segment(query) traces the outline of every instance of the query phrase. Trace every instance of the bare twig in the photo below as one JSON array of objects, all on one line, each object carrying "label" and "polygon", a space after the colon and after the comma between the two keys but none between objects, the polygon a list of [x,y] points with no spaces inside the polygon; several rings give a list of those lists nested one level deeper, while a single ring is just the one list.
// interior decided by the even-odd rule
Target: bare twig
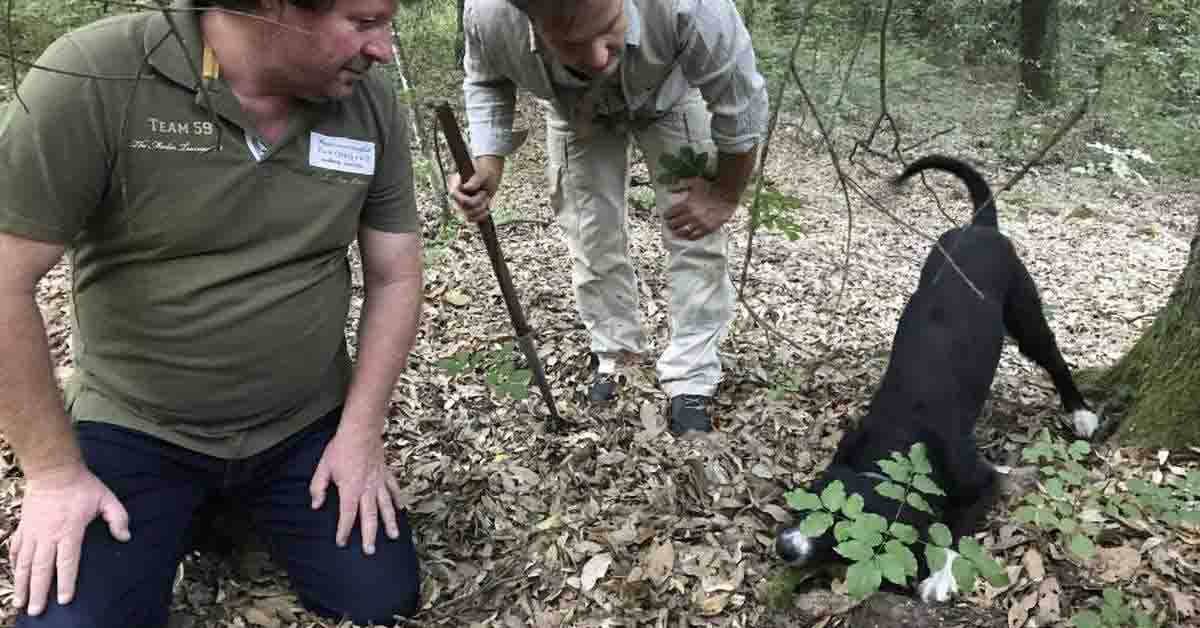
[{"label": "bare twig", "polygon": [[15,31],[13,23],[13,0],[8,0],[5,13],[6,30],[9,35],[9,51],[5,56],[8,60],[12,87],[17,100],[21,105],[25,113],[29,114],[29,109],[20,94],[18,87],[18,69],[16,61],[15,39],[12,35]]},{"label": "bare twig", "polygon": [[72,77],[108,81],[133,81],[138,80],[138,75],[101,75],[75,72],[46,66],[25,60],[18,55],[7,52],[0,52],[0,58],[4,59],[15,65],[23,67],[27,69],[33,69]]},{"label": "bare twig", "polygon": [[900,149],[903,152],[909,152],[918,148],[932,141],[957,129],[956,125],[937,132],[928,137]]},{"label": "bare twig", "polygon": [[407,93],[413,94],[414,102],[405,105],[408,111],[413,134],[417,142],[419,151],[431,163],[429,182],[433,198],[441,211],[441,222],[443,226],[449,223],[451,216],[451,209],[449,204],[445,178],[441,177],[439,171],[435,171],[432,167],[433,155],[432,148],[424,132],[424,128],[421,123],[422,108],[414,101],[416,92],[409,77],[409,65],[405,48],[399,36],[399,30],[393,27],[393,39],[392,44],[395,62],[401,84],[401,88]]},{"label": "bare twig", "polygon": [[856,143],[847,159],[853,164],[856,152],[859,147],[869,151],[874,142],[875,138],[882,126],[884,119],[888,121],[894,137],[894,145],[898,145],[899,137],[894,120],[890,114],[887,101],[887,74],[886,70],[887,50],[887,33],[893,0],[887,0],[880,26],[879,44],[880,48],[879,57],[879,79],[880,109],[879,114],[866,139]]},{"label": "bare twig", "polygon": [[[774,100],[775,105],[769,120],[766,138],[759,156],[758,171],[754,195],[750,209],[750,224],[747,236],[746,248],[743,260],[741,277],[738,282],[738,299],[744,301],[744,290],[746,283],[753,252],[754,238],[759,222],[761,194],[765,178],[765,168],[774,131],[777,125],[779,111],[782,107],[787,81],[780,81]],[[798,34],[792,50],[793,56],[798,49],[802,34]]]},{"label": "bare twig", "polygon": [[1045,156],[1082,118],[1088,112],[1093,101],[1100,91],[1100,85],[1093,88],[1094,93],[1084,98],[1077,107],[1051,137],[1044,144],[1034,156],[1027,160],[1022,169],[1000,188],[996,196],[1009,190],[1026,175],[1033,166],[1040,163]]},{"label": "bare twig", "polygon": [[497,222],[495,226],[498,228],[509,226],[516,226],[526,224],[548,229],[551,225],[550,221],[531,219],[514,219]]},{"label": "bare twig", "polygon": [[[839,308],[849,272],[851,244],[853,229],[853,210],[846,181],[848,177],[841,165],[836,148],[828,131],[799,74],[795,65],[795,55],[793,54],[789,67],[793,79],[797,84],[805,104],[812,113],[817,125],[838,177],[846,205],[848,218],[845,261],[841,284],[834,303],[834,309]],[[817,0],[812,0],[809,9],[815,4]]]},{"label": "bare twig", "polygon": [[[203,80],[201,69],[197,65],[194,59],[188,58],[188,67],[197,86],[209,115],[209,120],[214,126],[216,133],[215,144],[213,148],[219,150],[222,143],[222,127],[217,119],[216,108],[212,100],[210,90]],[[185,47],[184,41],[177,24],[174,15],[175,10],[168,4],[167,0],[157,0],[160,9],[169,26],[169,31],[179,44],[181,48]],[[148,61],[150,56],[148,52],[143,67]],[[142,69],[140,67],[138,75],[140,81]]]},{"label": "bare twig", "polygon": [[833,106],[834,110],[840,107],[842,101],[848,89],[848,85],[852,76],[855,65],[863,47],[870,23],[870,5],[866,3],[863,7],[862,20],[861,18],[860,27],[857,33],[851,56],[848,62],[839,93]]}]

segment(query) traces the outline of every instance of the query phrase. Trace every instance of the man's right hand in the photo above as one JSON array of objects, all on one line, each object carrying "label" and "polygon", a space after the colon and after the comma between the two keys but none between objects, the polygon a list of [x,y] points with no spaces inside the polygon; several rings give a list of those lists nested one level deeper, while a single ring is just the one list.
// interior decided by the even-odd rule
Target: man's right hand
[{"label": "man's right hand", "polygon": [[84,534],[87,527],[98,515],[106,521],[113,537],[122,542],[130,540],[128,513],[116,497],[82,462],[27,477],[20,522],[9,542],[9,554],[14,576],[14,606],[36,617],[45,609],[51,583],[57,582],[57,599],[60,605],[69,603],[74,597]]},{"label": "man's right hand", "polygon": [[477,222],[485,220],[490,215],[490,203],[499,185],[504,167],[504,157],[485,155],[474,160],[475,173],[464,183],[458,173],[450,175],[448,186],[449,194],[468,221]]}]

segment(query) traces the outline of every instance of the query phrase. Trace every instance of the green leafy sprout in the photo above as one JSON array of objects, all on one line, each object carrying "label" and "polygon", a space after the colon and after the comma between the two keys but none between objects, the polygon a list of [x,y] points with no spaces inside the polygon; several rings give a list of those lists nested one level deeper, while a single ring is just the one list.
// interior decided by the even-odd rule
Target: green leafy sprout
[{"label": "green leafy sprout", "polygon": [[[861,600],[878,591],[884,580],[900,586],[909,586],[909,578],[915,578],[918,568],[914,547],[923,544],[925,557],[931,570],[939,570],[944,566],[953,542],[951,531],[942,523],[935,524],[928,529],[928,541],[922,541],[918,530],[898,520],[905,507],[934,515],[926,496],[944,496],[944,491],[929,477],[932,470],[923,443],[912,445],[907,455],[893,451],[891,458],[877,463],[889,480],[875,486],[876,493],[898,502],[896,513],[890,521],[877,513],[864,512],[864,499],[859,493],[847,494],[843,483],[836,480],[828,484],[819,496],[800,489],[784,494],[789,506],[807,514],[798,528],[806,536],[819,537],[832,527],[836,541],[835,551],[851,563],[845,576],[850,597]],[[1008,584],[1007,573],[974,538],[962,537],[956,549],[961,557],[951,568],[961,591],[974,590],[977,578],[981,576],[997,587]]]}]

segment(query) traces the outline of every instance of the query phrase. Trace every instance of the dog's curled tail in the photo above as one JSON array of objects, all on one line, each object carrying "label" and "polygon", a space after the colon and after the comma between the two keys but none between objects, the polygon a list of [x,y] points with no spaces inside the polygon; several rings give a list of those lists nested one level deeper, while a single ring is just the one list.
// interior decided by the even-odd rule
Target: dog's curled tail
[{"label": "dog's curled tail", "polygon": [[974,208],[973,225],[998,228],[997,211],[990,187],[981,174],[974,168],[962,160],[942,155],[931,155],[920,158],[908,165],[902,173],[893,179],[893,185],[898,185],[919,172],[930,169],[948,172],[962,180],[968,189]]}]

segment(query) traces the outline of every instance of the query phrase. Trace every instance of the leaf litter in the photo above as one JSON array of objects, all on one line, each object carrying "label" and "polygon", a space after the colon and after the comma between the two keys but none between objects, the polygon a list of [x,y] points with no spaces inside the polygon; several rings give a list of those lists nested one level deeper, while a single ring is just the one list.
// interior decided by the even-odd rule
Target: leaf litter
[{"label": "leaf litter", "polygon": [[[439,239],[432,208],[426,218],[426,303],[417,344],[393,397],[387,440],[393,468],[404,486],[422,568],[422,611],[403,626],[742,626],[849,625],[1017,626],[1055,622],[1098,600],[1101,586],[1114,582],[1156,604],[1179,625],[1196,622],[1200,533],[1167,538],[1132,529],[1118,530],[1094,566],[1076,564],[1062,551],[1010,525],[1004,505],[994,510],[979,537],[1007,566],[1012,584],[1000,590],[985,586],[952,604],[931,608],[884,592],[863,604],[850,603],[836,575],[807,575],[800,594],[779,598],[772,586],[786,571],[772,557],[774,533],[792,518],[782,494],[807,482],[825,465],[844,430],[862,413],[885,366],[897,317],[913,286],[930,242],[866,206],[856,206],[849,267],[844,268],[847,215],[828,160],[805,132],[779,133],[766,172],[780,189],[801,199],[799,240],[758,232],[745,295],[749,306],[792,343],[784,343],[755,324],[741,305],[722,349],[726,376],[715,405],[717,432],[701,438],[675,439],[666,431],[665,398],[655,379],[654,362],[670,335],[665,253],[653,215],[632,210],[628,237],[638,276],[647,354],[624,363],[621,396],[610,407],[590,407],[582,401],[589,379],[588,338],[574,310],[567,251],[558,237],[545,193],[540,127],[534,124],[534,136],[512,160],[494,207],[501,242],[561,414],[573,423],[566,435],[544,433],[546,409],[535,389],[525,401],[499,395],[479,368],[452,375],[438,364],[462,351],[492,353],[525,367],[478,233],[464,226]],[[1015,191],[1000,199],[1000,219],[1039,285],[1051,325],[1073,368],[1111,365],[1151,321],[1184,264],[1199,197],[1188,191],[1156,192],[1048,167],[1034,169]],[[238,563],[194,553],[186,558],[172,607],[172,626],[345,626],[302,611],[282,572],[263,557]],[[1020,465],[1020,450],[1045,426],[1056,426],[1057,399],[1046,376],[1006,345],[988,406],[979,421],[979,441],[990,461],[1012,469]],[[37,290],[58,377],[69,375],[69,269],[60,263]],[[928,194],[916,186],[884,197],[887,209],[933,237],[949,226]],[[5,536],[15,527],[20,491],[19,469],[5,446],[0,498]],[[1154,456],[1105,446],[1097,455],[1122,460],[1104,472],[1128,477],[1160,467]],[[744,210],[730,223],[731,276],[740,278],[748,223]],[[944,205],[964,217],[966,196],[957,182],[931,177]],[[948,134],[933,145],[949,153],[972,154],[968,137]],[[1013,168],[983,162],[984,173],[996,187]],[[360,314],[362,284],[358,282],[347,337]],[[11,599],[11,568],[5,564],[0,601]],[[637,165],[634,180],[649,181],[643,164]],[[422,188],[422,208],[435,207]],[[1195,467],[1196,456],[1174,464]],[[524,103],[524,119],[538,120]]]}]

